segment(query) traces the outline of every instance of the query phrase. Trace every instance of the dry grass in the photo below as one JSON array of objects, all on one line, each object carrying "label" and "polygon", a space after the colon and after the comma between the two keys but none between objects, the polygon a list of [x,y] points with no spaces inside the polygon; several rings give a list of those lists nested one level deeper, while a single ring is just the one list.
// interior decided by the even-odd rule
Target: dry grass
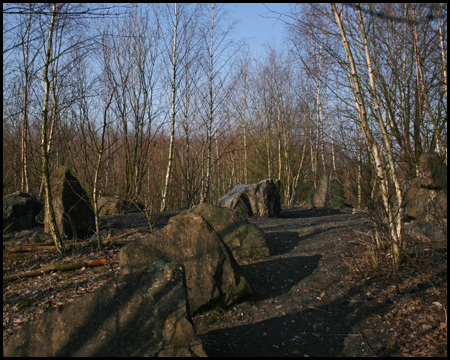
[{"label": "dry grass", "polygon": [[383,316],[374,317],[370,322],[378,322],[387,332],[387,343],[383,345],[393,350],[396,355],[405,356],[447,356],[447,240],[432,241],[428,238],[419,238],[406,235],[403,260],[398,272],[398,286],[400,293],[396,294],[392,269],[392,262],[388,244],[382,247],[377,246],[374,238],[373,231],[366,233],[359,233],[357,239],[358,251],[352,251],[349,247],[344,260],[351,270],[353,276],[365,279],[367,283],[366,296],[388,304],[386,312]]}]

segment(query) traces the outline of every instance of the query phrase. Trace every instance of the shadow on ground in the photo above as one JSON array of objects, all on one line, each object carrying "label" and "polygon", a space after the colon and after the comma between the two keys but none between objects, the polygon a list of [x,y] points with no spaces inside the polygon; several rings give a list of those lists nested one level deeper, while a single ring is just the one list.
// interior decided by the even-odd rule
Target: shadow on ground
[{"label": "shadow on ground", "polygon": [[[312,274],[318,266],[321,256],[319,255],[303,256],[277,259],[277,258],[246,265],[240,265],[242,273],[251,285],[254,294],[252,298],[254,301],[266,299],[266,298],[281,295],[287,292],[295,285]],[[256,276],[250,274],[258,274]]]},{"label": "shadow on ground", "polygon": [[345,212],[340,209],[322,208],[308,209],[300,208],[296,208],[288,209],[286,208],[281,211],[279,218],[286,218],[284,219],[293,218],[297,219],[302,218],[307,218],[322,217],[328,215],[333,215],[342,214]]},{"label": "shadow on ground", "polygon": [[359,287],[355,287],[348,293],[330,303],[318,307],[302,309],[299,303],[299,311],[281,316],[275,317],[252,324],[211,331],[200,336],[208,356],[221,357],[236,357],[303,356],[326,357],[342,355],[347,341],[354,342],[352,349],[359,349],[356,354],[345,354],[352,356],[365,354],[370,355],[372,350],[378,344],[366,344],[364,339],[357,329],[363,318],[373,313],[382,311],[382,306],[374,302],[362,304],[348,302],[348,298],[362,291]]}]

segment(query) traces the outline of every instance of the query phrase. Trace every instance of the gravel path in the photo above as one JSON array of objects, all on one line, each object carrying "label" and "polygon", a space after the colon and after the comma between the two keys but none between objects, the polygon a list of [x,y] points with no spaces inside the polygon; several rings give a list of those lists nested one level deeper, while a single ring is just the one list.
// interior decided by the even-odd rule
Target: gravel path
[{"label": "gravel path", "polygon": [[[380,350],[386,335],[381,333],[380,323],[383,304],[366,298],[361,280],[350,276],[346,262],[351,261],[350,250],[358,247],[358,236],[368,231],[369,224],[364,214],[352,214],[348,211],[319,209],[311,210],[295,208],[283,210],[279,218],[251,218],[250,221],[260,227],[275,244],[276,254],[267,258],[241,260],[239,264],[254,293],[252,297],[232,308],[225,310],[215,310],[195,316],[193,321],[209,356],[338,356],[392,355]],[[109,266],[81,269],[70,274],[58,273],[4,285],[3,328],[3,339],[7,337],[23,324],[49,308],[56,307],[94,290],[119,273],[118,264],[118,249],[104,250],[103,257],[109,259]],[[99,259],[97,254],[88,250],[77,253],[61,255],[52,252],[13,254],[3,261],[4,271],[21,271],[38,268],[44,264],[72,262]],[[145,217],[131,214],[102,218],[102,227],[121,232],[131,229],[148,227]],[[163,227],[176,212],[168,212],[157,216],[155,229]],[[126,239],[132,241],[143,234],[134,234]]]},{"label": "gravel path", "polygon": [[[196,316],[194,320],[208,356],[362,356],[376,353],[380,347],[378,335],[364,321],[365,317],[381,310],[380,305],[364,298],[360,284],[347,276],[348,269],[343,258],[350,249],[357,246],[356,240],[358,232],[367,232],[369,223],[363,214],[352,214],[348,211],[319,209],[307,210],[297,208],[284,210],[279,218],[269,219],[252,218],[250,221],[262,229],[272,240],[276,246],[276,254],[268,258],[240,262],[241,269],[253,288],[255,294],[249,300],[225,311],[214,311]],[[370,345],[365,338],[370,335]]]}]

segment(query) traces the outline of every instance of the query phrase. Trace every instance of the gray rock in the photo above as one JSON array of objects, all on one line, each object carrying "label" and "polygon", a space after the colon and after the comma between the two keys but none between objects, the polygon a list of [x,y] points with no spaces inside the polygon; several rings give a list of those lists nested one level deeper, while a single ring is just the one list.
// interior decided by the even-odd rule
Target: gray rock
[{"label": "gray rock", "polygon": [[251,185],[245,189],[247,195],[250,203],[253,214],[258,216],[267,217],[275,217],[279,215],[281,211],[280,192],[280,180],[267,179],[257,183]]},{"label": "gray rock", "polygon": [[322,176],[318,184],[317,188],[314,192],[313,197],[313,206],[318,208],[322,208],[327,206],[328,204],[328,200],[330,188],[330,174],[329,172],[325,172]]},{"label": "gray rock", "polygon": [[119,196],[102,196],[98,198],[99,216],[117,215],[145,209],[143,205],[136,201],[132,201],[120,198]]},{"label": "gray rock", "polygon": [[185,211],[173,217],[169,220],[169,224],[178,220],[190,213],[201,215],[214,229],[219,236],[228,246],[232,252],[235,259],[239,259],[255,257],[267,257],[274,253],[274,246],[268,237],[256,225],[249,223],[245,216],[237,211],[216,206],[207,203],[203,203],[192,209]]},{"label": "gray rock", "polygon": [[273,217],[278,216],[281,210],[280,193],[280,180],[267,179],[255,184],[241,184],[236,186],[231,190],[220,198],[218,206],[230,208],[239,212],[246,217],[254,216]]},{"label": "gray rock", "polygon": [[440,243],[445,243],[447,239],[447,219],[442,219],[438,222],[430,221],[423,222],[415,220],[404,224],[405,232],[411,236],[423,241],[431,242],[435,244]]},{"label": "gray rock", "polygon": [[447,168],[444,163],[441,156],[436,153],[430,152],[421,155],[419,163],[419,176],[411,181],[411,186],[406,193],[404,198],[405,212],[408,218],[414,219],[422,222],[429,221],[439,221],[447,218]]},{"label": "gray rock", "polygon": [[241,185],[236,185],[233,189],[228,192],[219,199],[219,206],[232,209],[240,213],[246,218],[253,216],[253,214],[249,200],[247,195],[244,190],[251,185],[249,184],[239,184]]},{"label": "gray rock", "polygon": [[42,208],[42,204],[37,199],[35,195],[18,191],[3,197],[3,230],[8,229],[7,231],[18,231],[31,228],[36,225],[35,218],[36,216]]},{"label": "gray rock", "polygon": [[[67,168],[60,168],[52,180],[52,188],[53,206],[57,225],[61,235],[67,236],[70,240],[72,238],[84,239],[89,237],[94,233],[95,229],[94,213],[88,196],[77,179],[73,176]],[[44,225],[44,231],[50,233],[47,214],[45,214]]]},{"label": "gray rock", "polygon": [[124,357],[137,356],[169,356],[174,357],[197,356],[207,356],[186,312],[186,294],[184,285],[184,272],[182,266],[158,260],[143,271],[111,280],[96,291],[70,303],[44,313],[31,322],[26,324],[3,342],[3,356],[51,357],[80,356]]},{"label": "gray rock", "polygon": [[167,261],[174,261],[183,265],[186,272],[186,284],[190,315],[192,316],[198,312],[218,306],[228,307],[234,304],[251,293],[250,287],[245,278],[241,275],[239,267],[230,250],[223,242],[213,229],[201,216],[194,214],[188,214],[180,219],[169,224],[161,230],[146,236],[122,248],[120,252],[120,269],[123,274],[127,274],[141,270],[157,259],[163,259]]},{"label": "gray rock", "polygon": [[421,154],[419,161],[419,173],[420,185],[422,188],[426,188],[434,190],[441,190],[446,189],[447,185],[447,167],[444,161],[444,157],[435,152],[429,152]]}]

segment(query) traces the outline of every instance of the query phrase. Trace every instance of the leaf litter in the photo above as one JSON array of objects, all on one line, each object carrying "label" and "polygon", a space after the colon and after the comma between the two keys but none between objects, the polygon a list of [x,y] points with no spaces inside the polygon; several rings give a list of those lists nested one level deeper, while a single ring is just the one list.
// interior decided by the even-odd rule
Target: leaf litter
[{"label": "leaf litter", "polygon": [[[235,356],[256,355],[277,356],[447,356],[447,267],[446,250],[436,253],[416,239],[409,242],[406,252],[409,257],[402,266],[399,276],[400,294],[396,294],[392,279],[389,274],[390,260],[386,255],[373,249],[371,245],[369,221],[361,214],[353,214],[339,210],[308,210],[294,208],[284,210],[278,219],[253,218],[249,220],[260,227],[276,245],[277,254],[268,258],[239,260],[242,271],[252,286],[254,293],[252,297],[228,309],[217,309],[194,316],[193,322],[203,342],[208,355]],[[4,251],[3,274],[37,269],[54,264],[107,259],[107,265],[83,268],[68,272],[53,272],[37,277],[3,283],[3,336],[4,340],[36,316],[94,291],[110,279],[119,275],[119,248],[106,246],[102,252],[86,247],[61,256],[50,250],[33,253],[8,254]],[[145,234],[136,234],[125,239],[132,241]],[[134,214],[130,214],[127,223],[131,229]]]}]

